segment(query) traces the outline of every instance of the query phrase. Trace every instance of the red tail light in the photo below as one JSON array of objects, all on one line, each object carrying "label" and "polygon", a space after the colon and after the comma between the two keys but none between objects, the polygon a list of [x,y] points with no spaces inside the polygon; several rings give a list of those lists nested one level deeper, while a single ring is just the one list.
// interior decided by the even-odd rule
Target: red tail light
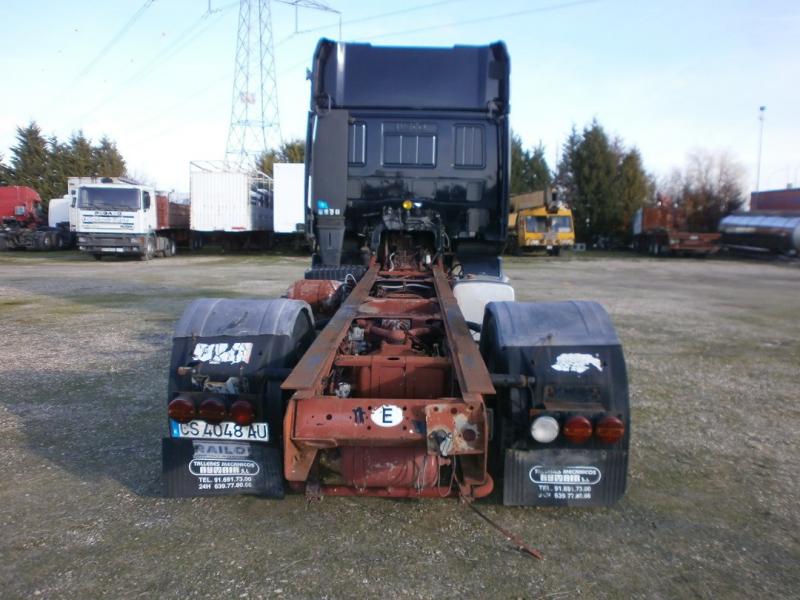
[{"label": "red tail light", "polygon": [[182,396],[178,396],[171,401],[168,406],[168,414],[170,418],[181,423],[185,423],[190,421],[194,418],[196,414],[194,402],[189,398]]},{"label": "red tail light", "polygon": [[563,434],[570,442],[577,444],[583,444],[592,436],[592,423],[584,416],[577,415],[568,418],[562,429]]},{"label": "red tail light", "polygon": [[231,405],[230,412],[230,416],[236,424],[243,426],[251,424],[255,418],[255,412],[251,403],[245,400],[237,400]]},{"label": "red tail light", "polygon": [[611,416],[605,416],[598,421],[595,431],[597,438],[602,442],[608,444],[613,444],[620,440],[624,435],[625,431],[625,425],[619,418]]},{"label": "red tail light", "polygon": [[220,399],[211,397],[202,401],[199,408],[199,416],[206,421],[217,422],[224,420],[226,413],[226,408],[224,402]]}]

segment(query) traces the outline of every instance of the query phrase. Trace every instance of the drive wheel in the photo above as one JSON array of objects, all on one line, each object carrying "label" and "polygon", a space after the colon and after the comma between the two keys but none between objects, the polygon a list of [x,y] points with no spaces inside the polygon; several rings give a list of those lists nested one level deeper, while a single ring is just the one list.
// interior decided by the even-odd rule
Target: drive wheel
[{"label": "drive wheel", "polygon": [[102,254],[98,253],[95,253],[91,256],[97,261],[101,261],[103,257]]},{"label": "drive wheel", "polygon": [[53,249],[53,236],[49,233],[44,233],[41,238],[40,244],[43,251],[49,251]]},{"label": "drive wheel", "polygon": [[145,252],[140,255],[140,260],[145,261],[149,261],[153,259],[156,255],[155,242],[152,237],[148,237],[147,239]]}]

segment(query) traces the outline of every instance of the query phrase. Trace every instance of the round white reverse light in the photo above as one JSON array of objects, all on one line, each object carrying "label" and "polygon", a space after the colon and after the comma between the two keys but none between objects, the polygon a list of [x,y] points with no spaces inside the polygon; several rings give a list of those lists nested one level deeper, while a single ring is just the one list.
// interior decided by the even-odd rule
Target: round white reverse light
[{"label": "round white reverse light", "polygon": [[559,432],[559,424],[555,418],[548,416],[542,416],[537,418],[532,422],[530,430],[534,440],[541,443],[549,443],[555,440]]}]

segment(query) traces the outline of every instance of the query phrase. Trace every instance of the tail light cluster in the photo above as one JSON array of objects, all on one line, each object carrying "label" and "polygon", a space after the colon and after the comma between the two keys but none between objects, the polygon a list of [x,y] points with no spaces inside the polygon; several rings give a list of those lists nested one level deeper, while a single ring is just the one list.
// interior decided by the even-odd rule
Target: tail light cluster
[{"label": "tail light cluster", "polygon": [[586,443],[593,435],[601,442],[607,444],[614,444],[624,437],[625,425],[618,417],[606,415],[600,418],[594,423],[587,417],[580,415],[575,415],[566,419],[562,425],[552,416],[544,415],[536,418],[531,424],[531,435],[536,442],[545,443],[553,442],[561,434],[570,442],[578,445]]},{"label": "tail light cluster", "polygon": [[168,404],[168,414],[170,418],[181,423],[185,423],[197,418],[210,422],[218,422],[229,419],[242,426],[251,424],[255,419],[255,411],[253,406],[249,401],[240,399],[232,402],[229,407],[221,397],[210,397],[200,400],[198,405],[194,399],[187,396],[179,395]]}]

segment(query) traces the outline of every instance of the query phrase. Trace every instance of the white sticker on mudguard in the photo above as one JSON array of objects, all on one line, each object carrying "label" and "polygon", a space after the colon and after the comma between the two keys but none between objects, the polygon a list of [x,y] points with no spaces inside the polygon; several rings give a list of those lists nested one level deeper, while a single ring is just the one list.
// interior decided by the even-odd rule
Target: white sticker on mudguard
[{"label": "white sticker on mudguard", "polygon": [[197,343],[193,353],[193,360],[211,364],[219,364],[226,363],[230,364],[249,363],[252,350],[253,344],[249,342],[243,342],[239,343],[219,343],[213,344]]},{"label": "white sticker on mudguard", "polygon": [[588,370],[592,366],[602,373],[602,364],[599,358],[588,354],[576,353],[565,353],[558,356],[556,362],[552,365],[552,369],[563,372],[573,372],[581,374]]}]

